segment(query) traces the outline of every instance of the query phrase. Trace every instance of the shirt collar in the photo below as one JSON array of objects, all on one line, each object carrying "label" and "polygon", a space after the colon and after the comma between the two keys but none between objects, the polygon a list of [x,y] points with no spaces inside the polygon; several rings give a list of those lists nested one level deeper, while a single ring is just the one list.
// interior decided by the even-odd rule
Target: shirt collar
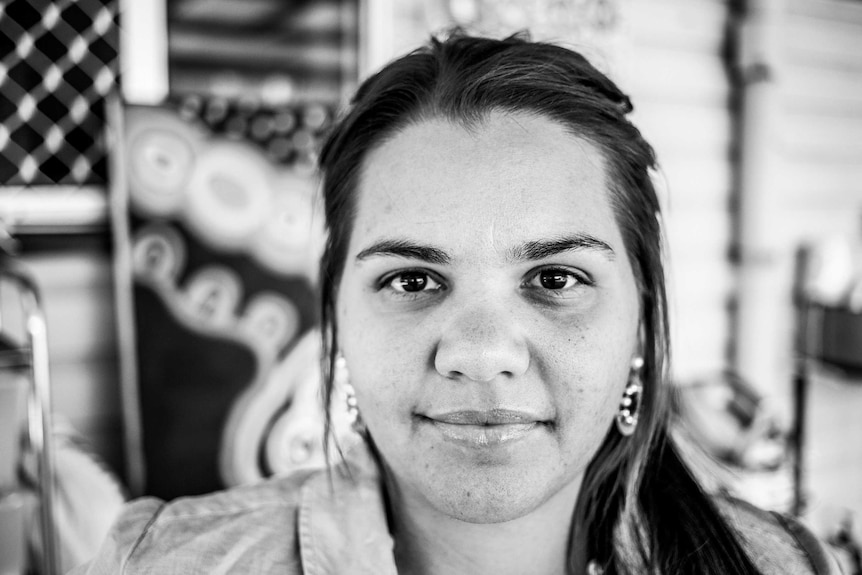
[{"label": "shirt collar", "polygon": [[382,482],[378,465],[363,441],[349,451],[343,462],[333,467],[329,472],[325,470],[312,476],[302,487],[299,521],[300,552],[305,575],[333,575],[347,573],[385,575],[397,575],[393,551],[395,546],[387,524]]}]

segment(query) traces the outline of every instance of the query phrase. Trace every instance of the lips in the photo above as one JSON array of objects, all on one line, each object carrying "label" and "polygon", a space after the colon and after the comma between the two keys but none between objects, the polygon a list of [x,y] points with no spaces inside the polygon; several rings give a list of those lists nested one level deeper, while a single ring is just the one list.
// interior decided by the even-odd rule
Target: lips
[{"label": "lips", "polygon": [[423,416],[423,420],[439,431],[445,440],[473,448],[486,448],[510,443],[525,438],[542,427],[545,422],[537,415],[522,411],[503,409],[491,409],[489,410],[461,410]]},{"label": "lips", "polygon": [[435,421],[451,424],[486,426],[531,423],[540,421],[539,417],[526,412],[504,409],[491,409],[489,410],[464,410],[441,413],[436,415],[425,416]]}]

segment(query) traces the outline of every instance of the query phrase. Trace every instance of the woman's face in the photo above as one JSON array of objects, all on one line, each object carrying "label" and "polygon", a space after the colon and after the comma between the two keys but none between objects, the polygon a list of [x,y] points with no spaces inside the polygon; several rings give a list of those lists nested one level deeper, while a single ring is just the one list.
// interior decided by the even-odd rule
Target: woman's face
[{"label": "woman's face", "polygon": [[470,130],[438,118],[409,126],[367,155],[359,182],[354,226],[337,299],[338,345],[346,359],[360,411],[398,493],[404,500],[463,520],[480,523],[507,521],[528,514],[544,505],[574,504],[584,471],[611,426],[638,347],[639,295],[612,208],[603,158],[596,147],[542,116],[496,113]]}]

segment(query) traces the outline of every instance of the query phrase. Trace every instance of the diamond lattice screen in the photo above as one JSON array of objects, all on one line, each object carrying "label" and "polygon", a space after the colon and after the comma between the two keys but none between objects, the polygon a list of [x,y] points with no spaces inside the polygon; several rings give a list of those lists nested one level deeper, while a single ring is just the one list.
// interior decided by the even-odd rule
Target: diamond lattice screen
[{"label": "diamond lattice screen", "polygon": [[106,181],[106,152],[103,140],[104,126],[104,97],[113,87],[117,78],[118,0],[13,0],[0,3],[0,185],[101,184]]}]

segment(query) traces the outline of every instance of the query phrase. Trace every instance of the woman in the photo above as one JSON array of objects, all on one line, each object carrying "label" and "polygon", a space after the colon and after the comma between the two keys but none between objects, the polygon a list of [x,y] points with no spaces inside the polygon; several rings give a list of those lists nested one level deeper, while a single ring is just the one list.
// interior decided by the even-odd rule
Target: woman
[{"label": "woman", "polygon": [[348,113],[335,128],[321,155],[328,237],[321,275],[327,400],[340,373],[346,374],[356,395],[349,400],[367,439],[330,472],[309,472],[219,494],[165,504],[151,499],[131,504],[88,572],[407,573],[828,573],[835,568],[819,543],[797,524],[737,502],[712,500],[701,491],[666,433],[667,324],[658,202],[649,174],[655,163],[653,151],[626,117],[633,107],[621,91],[576,52],[515,37],[500,41],[455,34],[393,62],[361,86]]}]

